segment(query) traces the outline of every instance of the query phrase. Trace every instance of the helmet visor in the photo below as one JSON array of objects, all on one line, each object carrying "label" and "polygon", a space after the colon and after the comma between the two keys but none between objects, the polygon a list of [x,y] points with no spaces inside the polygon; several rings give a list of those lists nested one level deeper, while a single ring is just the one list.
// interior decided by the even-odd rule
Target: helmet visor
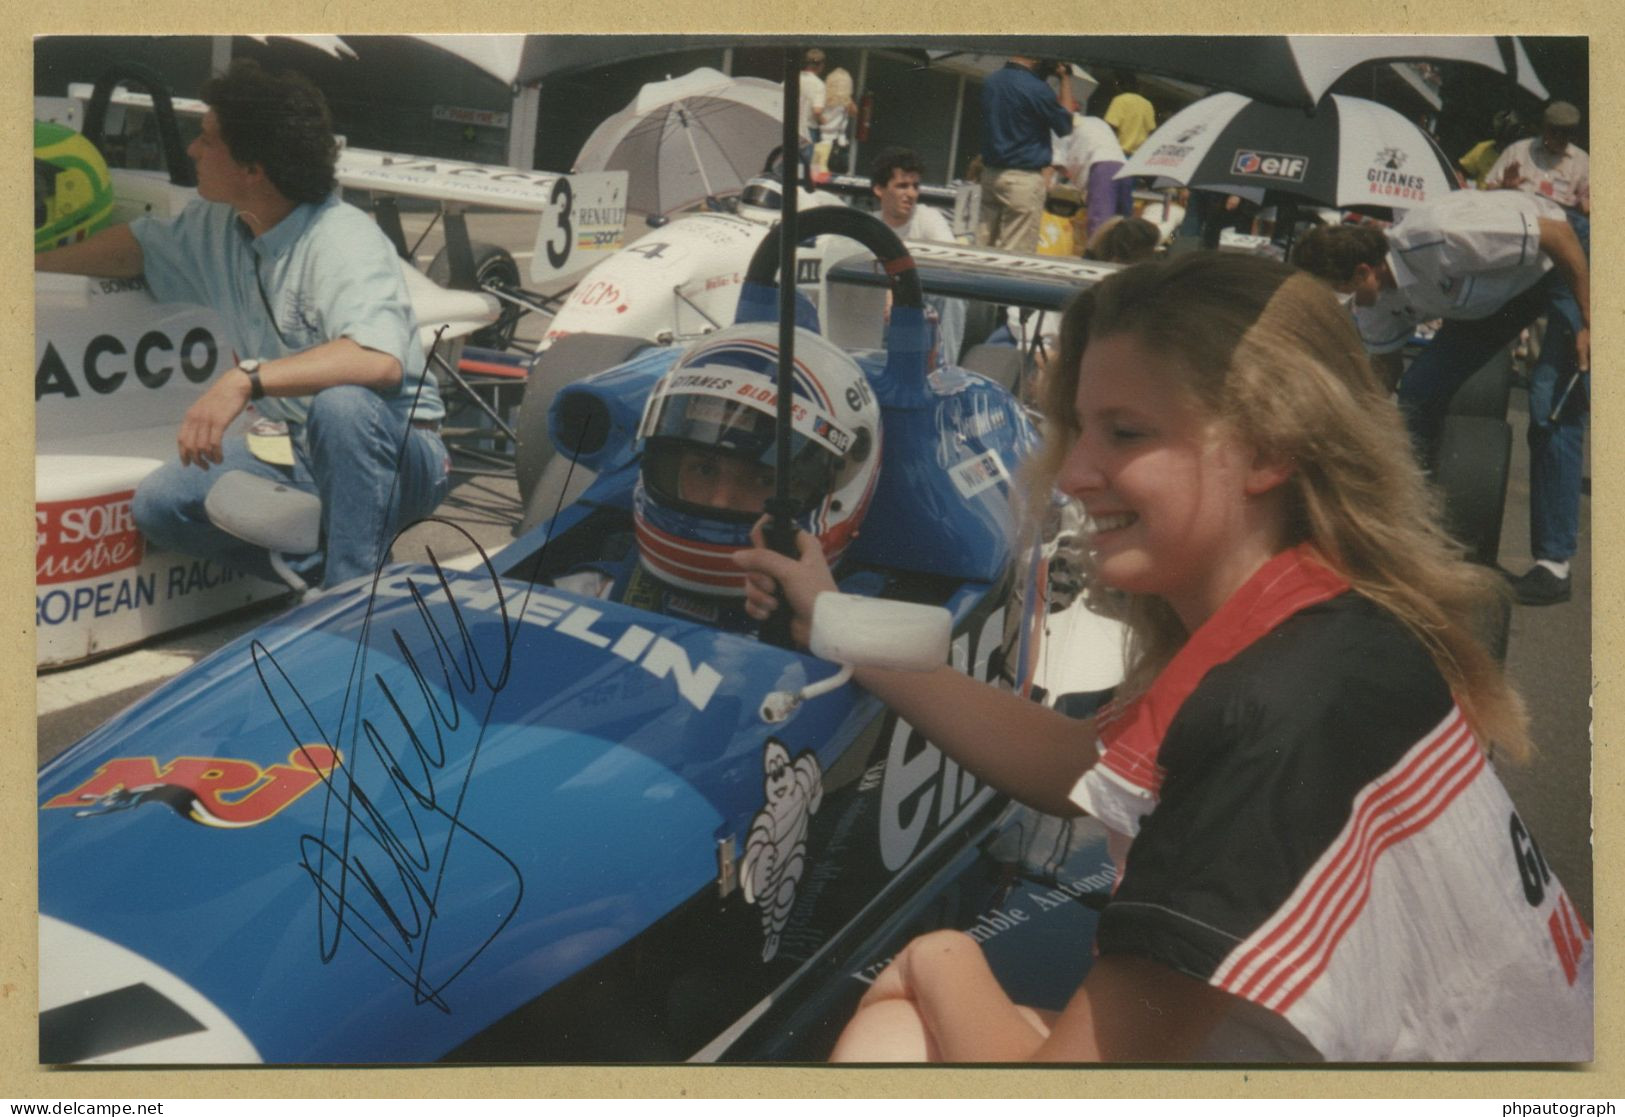
[{"label": "helmet visor", "polygon": [[[777,455],[774,438],[775,418],[748,404],[707,395],[677,394],[656,401],[657,412],[643,425],[647,440],[642,467],[645,484],[662,499],[694,511],[754,520],[765,510],[765,501],[775,491]],[[827,495],[838,460],[827,448],[801,434],[791,432],[789,491],[805,507]]]},{"label": "helmet visor", "polygon": [[746,184],[742,190],[739,199],[741,205],[769,209],[778,209],[781,204],[782,192],[777,185],[757,181],[753,181]]}]

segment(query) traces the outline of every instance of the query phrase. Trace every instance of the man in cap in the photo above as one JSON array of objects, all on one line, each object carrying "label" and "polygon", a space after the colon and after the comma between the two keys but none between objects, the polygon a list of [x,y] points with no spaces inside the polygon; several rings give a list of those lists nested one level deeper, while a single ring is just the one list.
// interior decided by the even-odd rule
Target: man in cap
[{"label": "man in cap", "polygon": [[[1531,488],[1530,511],[1536,566],[1514,583],[1521,601],[1532,604],[1569,597],[1568,561],[1552,562],[1543,541],[1552,529],[1536,526],[1555,523],[1566,533],[1572,505],[1576,519],[1583,471],[1584,434],[1589,402],[1589,376],[1583,374],[1568,393],[1570,400],[1554,417],[1551,404],[1566,392],[1572,373],[1558,375],[1557,366],[1542,356],[1530,373],[1530,412],[1527,436],[1531,454]],[[1514,189],[1552,200],[1561,206],[1589,261],[1589,156],[1572,141],[1582,119],[1579,111],[1571,102],[1553,101],[1543,112],[1540,135],[1509,144],[1485,178],[1489,188]],[[1546,344],[1563,344],[1553,334],[1549,317]]]},{"label": "man in cap", "polygon": [[1544,110],[1540,136],[1516,141],[1505,148],[1486,177],[1489,188],[1518,189],[1548,197],[1568,210],[1588,217],[1590,208],[1588,153],[1571,142],[1581,121],[1579,110],[1569,102],[1555,101]]},{"label": "man in cap", "polygon": [[[1072,94],[1067,66],[1052,62],[1046,69],[1036,57],[1012,56],[1003,68],[988,76],[980,93],[984,141],[981,206],[978,223],[977,243],[1011,251],[1031,253],[1037,248],[1047,190],[1046,174],[1052,162],[1052,135],[1070,136],[1077,104]],[[1053,91],[1046,79],[1049,72],[1059,76],[1059,89]]]},{"label": "man in cap", "polygon": [[1556,204],[1540,195],[1503,191],[1457,191],[1406,212],[1401,222],[1385,230],[1347,225],[1314,228],[1299,243],[1293,262],[1326,281],[1354,307],[1357,326],[1379,372],[1397,376],[1401,351],[1421,322],[1442,318],[1446,322],[1405,372],[1398,386],[1400,403],[1424,457],[1432,456],[1451,397],[1461,385],[1541,313],[1548,316],[1547,344],[1531,377],[1529,442],[1531,447],[1531,537],[1536,566],[1512,582],[1520,603],[1535,605],[1566,601],[1570,595],[1569,561],[1577,550],[1581,458],[1589,369],[1589,270],[1582,244]]}]

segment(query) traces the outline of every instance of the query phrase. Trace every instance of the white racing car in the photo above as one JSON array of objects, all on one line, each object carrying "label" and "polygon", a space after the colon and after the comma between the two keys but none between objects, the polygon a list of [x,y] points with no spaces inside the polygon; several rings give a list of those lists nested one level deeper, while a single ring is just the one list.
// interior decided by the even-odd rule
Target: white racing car
[{"label": "white racing car", "polygon": [[[672,220],[650,219],[651,230],[587,272],[575,285],[550,323],[529,373],[516,427],[519,443],[516,465],[521,494],[526,506],[521,531],[551,515],[560,492],[542,483],[554,452],[546,433],[546,416],[561,387],[612,366],[653,345],[683,344],[733,321],[744,279],[744,264],[778,219],[783,188],[776,149],[768,153],[762,172],[748,181],[738,196],[727,198],[716,208],[685,213]],[[827,281],[831,270],[842,261],[865,253],[864,247],[847,237],[826,234],[811,238],[798,248],[797,288],[820,318],[823,330],[839,344],[878,346],[872,332],[880,319],[873,307],[845,305]],[[868,178],[842,174],[815,187],[805,181],[797,186],[800,209],[844,204],[845,198],[873,203]],[[967,241],[975,217],[979,186],[922,187],[921,201],[951,213],[951,227]],[[969,340],[979,342],[993,323],[989,306],[984,327]]]}]

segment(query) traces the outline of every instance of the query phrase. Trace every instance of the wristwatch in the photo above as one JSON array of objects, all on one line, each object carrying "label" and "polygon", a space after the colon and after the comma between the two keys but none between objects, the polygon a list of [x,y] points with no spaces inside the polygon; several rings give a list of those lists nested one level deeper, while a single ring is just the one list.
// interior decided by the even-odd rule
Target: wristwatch
[{"label": "wristwatch", "polygon": [[249,358],[240,361],[237,367],[248,375],[251,385],[251,400],[256,401],[263,399],[265,394],[261,381],[259,371],[262,361],[255,358]]}]

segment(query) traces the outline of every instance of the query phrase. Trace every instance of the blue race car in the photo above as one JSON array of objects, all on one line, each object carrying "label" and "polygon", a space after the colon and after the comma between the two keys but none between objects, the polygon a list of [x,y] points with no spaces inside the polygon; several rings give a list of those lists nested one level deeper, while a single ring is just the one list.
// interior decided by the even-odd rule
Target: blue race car
[{"label": "blue race car", "polygon": [[[1025,1002],[1058,1007],[1086,968],[1095,910],[1113,876],[1098,832],[1012,807],[822,659],[763,641],[716,603],[746,516],[700,532],[674,472],[658,474],[663,447],[704,433],[750,449],[774,394],[756,379],[774,362],[776,230],[752,257],[736,325],[684,349],[654,349],[560,391],[550,418],[553,443],[591,484],[547,519],[468,573],[442,567],[433,555],[306,601],[151,694],[40,770],[41,1062],[258,1063],[578,1062],[820,1058],[887,955],[919,930],[956,925],[982,938],[1006,982]],[[808,329],[797,330],[793,474],[804,488],[803,523],[838,555],[842,589],[858,597],[939,605],[951,618],[953,664],[982,678],[1031,683],[1045,616],[1042,566],[1013,544],[1012,475],[1036,438],[1025,409],[1004,385],[931,358],[933,336],[920,281],[1051,310],[1085,279],[1063,260],[1025,264],[946,246],[926,269],[874,218],[836,206],[802,214],[801,232],[854,236],[880,259],[842,269],[850,284],[883,284],[892,295],[884,350],[841,350]]]}]

